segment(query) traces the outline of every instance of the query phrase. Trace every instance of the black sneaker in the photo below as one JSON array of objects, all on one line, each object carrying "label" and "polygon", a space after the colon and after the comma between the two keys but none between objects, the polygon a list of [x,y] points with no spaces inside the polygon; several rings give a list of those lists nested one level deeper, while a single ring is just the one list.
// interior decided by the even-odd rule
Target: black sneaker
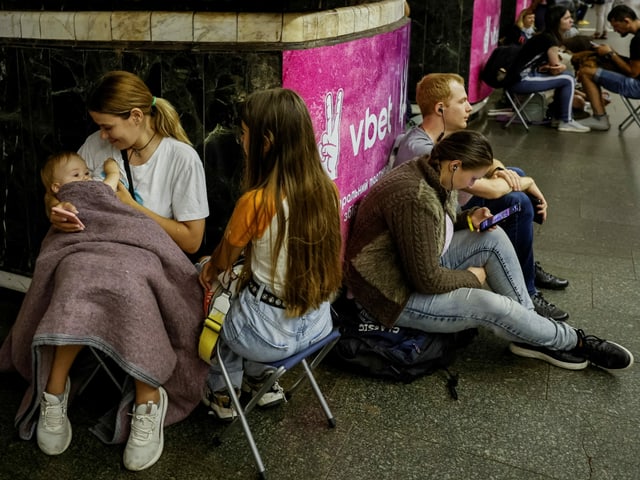
[{"label": "black sneaker", "polygon": [[552,319],[558,321],[565,321],[569,318],[569,314],[556,306],[555,304],[551,303],[544,298],[541,292],[538,292],[531,297],[536,313],[544,317]]},{"label": "black sneaker", "polygon": [[522,343],[514,343],[509,344],[510,351],[516,355],[523,357],[530,358],[539,359],[557,367],[572,370],[581,370],[587,368],[589,362],[584,356],[572,351],[555,351],[539,346],[535,346]]},{"label": "black sneaker", "polygon": [[535,287],[542,288],[554,290],[560,290],[565,289],[569,285],[569,281],[556,276],[549,273],[545,271],[542,267],[539,262],[535,261]]},{"label": "black sneaker", "polygon": [[628,350],[620,345],[610,341],[604,340],[592,335],[586,335],[581,329],[576,330],[579,339],[578,343],[579,347],[574,348],[571,352],[577,355],[582,355],[590,361],[594,365],[607,370],[621,370],[626,369],[632,366],[634,362],[634,357]]}]

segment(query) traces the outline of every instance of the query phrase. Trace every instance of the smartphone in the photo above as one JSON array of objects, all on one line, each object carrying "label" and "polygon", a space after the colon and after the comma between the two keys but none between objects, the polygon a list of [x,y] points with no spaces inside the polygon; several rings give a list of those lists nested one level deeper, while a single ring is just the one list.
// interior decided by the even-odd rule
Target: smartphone
[{"label": "smartphone", "polygon": [[480,231],[484,231],[492,227],[505,220],[513,214],[519,212],[521,208],[520,204],[518,203],[481,222],[479,228]]},{"label": "smartphone", "polygon": [[530,199],[534,209],[534,216],[533,220],[535,223],[542,224],[543,220],[542,216],[538,211],[537,206],[541,204],[543,202],[539,198],[535,197],[532,195],[528,195]]},{"label": "smartphone", "polygon": [[75,213],[56,206],[57,207],[52,207],[52,212],[67,219],[68,222],[76,224],[85,230],[85,226]]}]

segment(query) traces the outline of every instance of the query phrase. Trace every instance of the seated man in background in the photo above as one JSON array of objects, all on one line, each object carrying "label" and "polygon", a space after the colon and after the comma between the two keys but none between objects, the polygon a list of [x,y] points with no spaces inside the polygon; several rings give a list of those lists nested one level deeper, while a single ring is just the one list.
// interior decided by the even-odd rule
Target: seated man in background
[{"label": "seated man in background", "polygon": [[[520,202],[521,208],[520,212],[501,224],[512,243],[517,254],[523,273],[528,292],[539,315],[561,321],[567,320],[570,315],[546,300],[536,287],[552,289],[565,289],[569,282],[547,272],[534,260],[533,247],[533,218],[541,222],[547,218],[547,204],[544,196],[532,178],[524,175],[521,169],[508,169],[499,161],[494,158],[494,164],[486,176],[476,181],[474,185],[459,192],[459,204],[465,209],[478,206],[488,207],[494,214]],[[435,73],[424,76],[417,86],[416,99],[423,117],[422,123],[414,127],[396,141],[395,166],[404,163],[416,157],[431,153],[435,143],[440,141],[445,135],[465,129],[471,109],[464,86],[464,79],[457,74]]]},{"label": "seated man in background", "polygon": [[601,87],[624,96],[634,98],[640,98],[640,81],[638,77],[640,73],[640,22],[634,10],[625,5],[617,5],[610,12],[607,18],[613,29],[623,37],[632,32],[634,36],[629,45],[630,53],[628,58],[622,57],[608,45],[602,44],[594,49],[598,56],[608,59],[614,64],[618,71],[613,71],[590,65],[583,65],[578,72],[578,78],[581,82],[585,93],[592,106],[593,116],[580,122],[584,125],[588,126],[593,130],[607,131],[610,127],[609,121],[602,98]]}]

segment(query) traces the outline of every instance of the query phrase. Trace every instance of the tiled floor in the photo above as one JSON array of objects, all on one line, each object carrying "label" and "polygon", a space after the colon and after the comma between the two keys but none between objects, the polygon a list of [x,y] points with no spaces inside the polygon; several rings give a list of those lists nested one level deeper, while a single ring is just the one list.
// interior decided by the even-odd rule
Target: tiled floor
[{"label": "tiled floor", "polygon": [[[592,367],[580,372],[565,371],[537,361],[514,357],[506,349],[507,343],[483,332],[458,358],[452,369],[460,374],[459,401],[449,399],[443,376],[437,374],[406,385],[356,377],[326,364],[319,367],[318,378],[337,419],[337,428],[330,431],[308,387],[302,388],[286,406],[252,413],[250,421],[270,479],[504,479],[631,480],[640,478],[640,376],[638,367],[614,375]],[[504,131],[499,123],[481,114],[470,126],[489,136],[498,159],[522,167],[535,178],[551,205],[547,223],[536,227],[536,256],[548,270],[572,281],[567,291],[545,293],[548,298],[571,313],[571,324],[623,343],[640,357],[640,136],[635,124],[620,136],[615,126],[610,131],[585,134],[561,133],[541,125],[527,133],[517,124]],[[238,479],[255,478],[255,468],[247,443],[240,432],[219,448],[211,440],[222,428],[200,407],[186,421],[166,429],[164,454],[155,466],[141,473],[128,473],[121,464],[122,446],[106,446],[87,431],[110,387],[107,381],[97,384],[73,405],[70,413],[75,435],[70,449],[59,457],[46,457],[34,443],[17,440],[12,422],[25,386],[20,377],[0,372],[0,479]],[[0,338],[4,338],[21,300],[21,295],[5,291],[0,292]],[[616,127],[626,113],[615,94],[609,114]],[[626,41],[611,33],[609,42],[624,52]]]}]

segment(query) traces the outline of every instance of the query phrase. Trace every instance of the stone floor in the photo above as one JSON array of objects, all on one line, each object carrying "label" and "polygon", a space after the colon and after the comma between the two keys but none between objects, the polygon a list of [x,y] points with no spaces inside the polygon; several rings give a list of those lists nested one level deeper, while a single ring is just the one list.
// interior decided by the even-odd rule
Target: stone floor
[{"label": "stone floor", "polygon": [[[638,367],[612,374],[592,367],[578,373],[562,370],[538,361],[518,358],[508,353],[506,342],[484,332],[460,355],[451,369],[460,374],[459,401],[451,400],[444,376],[436,374],[405,385],[358,377],[323,363],[316,374],[336,417],[338,427],[329,430],[309,387],[301,388],[287,405],[266,411],[255,411],[249,418],[270,479],[504,479],[631,480],[640,478],[640,375]],[[469,126],[487,134],[499,159],[522,168],[535,178],[551,205],[547,223],[536,227],[536,256],[548,270],[572,281],[566,292],[545,292],[547,298],[570,312],[572,325],[625,344],[640,359],[640,132],[635,124],[621,135],[616,127],[626,113],[616,94],[608,111],[615,126],[609,131],[584,134],[561,133],[544,126],[533,126],[528,133],[518,124],[506,129],[482,112]],[[12,422],[25,387],[24,381],[14,374],[0,373],[0,479],[238,479],[255,478],[255,468],[248,445],[240,432],[217,448],[212,438],[223,430],[200,406],[186,421],[166,429],[164,454],[155,466],[141,473],[126,472],[121,461],[123,447],[104,445],[87,430],[113,391],[106,378],[100,380],[73,404],[69,415],[75,431],[71,447],[60,457],[46,457],[34,442],[18,440]],[[0,339],[4,338],[17,313],[23,295],[0,290]],[[611,33],[609,42],[624,52],[626,41]]]}]

